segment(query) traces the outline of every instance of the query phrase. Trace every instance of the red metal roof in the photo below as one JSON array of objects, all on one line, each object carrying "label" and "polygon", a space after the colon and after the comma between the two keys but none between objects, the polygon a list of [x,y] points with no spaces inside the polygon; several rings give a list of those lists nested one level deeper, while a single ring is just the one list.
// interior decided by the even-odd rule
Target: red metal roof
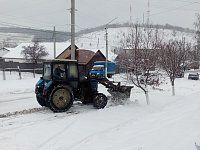
[{"label": "red metal roof", "polygon": [[[98,55],[101,55],[103,59],[104,58],[105,60],[105,57],[99,49],[96,53],[90,50],[82,49],[76,49],[76,60],[77,60],[79,64],[83,64],[84,65],[88,64],[95,55],[98,57]],[[63,59],[70,59],[71,57],[71,49],[67,49],[59,55],[60,56],[56,58]]]},{"label": "red metal roof", "polygon": [[79,64],[86,64],[94,57],[95,53],[95,52],[88,50],[83,49],[79,49],[77,50],[76,51],[76,59],[77,59]]}]

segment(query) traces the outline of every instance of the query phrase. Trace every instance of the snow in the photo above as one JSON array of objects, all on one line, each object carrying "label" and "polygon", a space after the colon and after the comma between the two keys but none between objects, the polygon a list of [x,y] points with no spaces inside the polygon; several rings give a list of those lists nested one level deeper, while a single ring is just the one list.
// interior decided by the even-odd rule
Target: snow
[{"label": "snow", "polygon": [[[76,42],[76,43],[79,47],[83,47],[87,49],[99,49],[103,52],[105,53],[106,48],[105,37],[105,30],[101,30],[101,31],[92,32],[92,33],[85,34],[79,37],[77,37]],[[108,28],[108,45],[109,53],[108,55],[111,60],[113,59],[113,55],[114,49],[121,47],[122,45],[123,40],[127,37],[130,32],[130,28],[128,27],[122,27],[118,28]],[[188,42],[194,43],[194,34],[190,33],[181,32],[179,31],[175,31],[167,29],[159,29],[158,31],[160,34],[161,38],[162,38],[165,40],[163,41],[176,38],[177,39],[181,39],[184,37],[186,38],[184,39]]]},{"label": "snow", "polygon": [[[21,53],[23,49],[24,45],[25,46],[33,45],[33,43],[23,43],[19,45],[10,52],[8,54],[4,55],[4,58],[24,58],[22,54]],[[48,54],[50,54],[45,57],[43,58],[46,59],[53,59],[54,57],[54,43],[50,42],[45,42],[47,43],[40,43],[40,45],[43,45],[48,53]],[[56,44],[56,55],[57,53],[56,57],[57,56],[61,53],[67,48],[71,45],[70,44],[69,42],[59,42],[57,43]]]},{"label": "snow", "polygon": [[6,80],[3,80],[3,75],[1,71],[0,72],[0,77],[2,77],[0,80],[0,114],[8,112],[12,112],[14,111],[27,109],[39,106],[35,100],[35,96],[34,92],[35,84],[37,81],[39,77],[39,75],[36,75],[37,78],[33,79],[33,74],[29,73],[22,72],[22,80],[19,79],[19,76],[17,72],[11,72],[6,72]]},{"label": "snow", "polygon": [[[76,37],[76,46],[81,49],[85,49],[97,52],[97,50],[101,50],[105,57],[106,55],[106,47],[105,32],[106,31],[102,30],[101,31],[91,32],[93,33],[84,34],[78,37]],[[119,28],[108,28],[108,59],[112,61],[114,61],[117,55],[114,52],[114,50],[120,47],[121,47],[122,43],[121,42],[123,41],[130,31],[130,28],[126,27],[123,27]],[[195,40],[194,41],[194,36],[192,33],[188,33],[176,31],[176,32],[171,30],[165,29],[158,29],[162,36],[162,32],[164,40],[168,40],[172,38],[175,38],[180,39],[184,37],[187,42],[191,42],[193,44]],[[21,52],[23,50],[23,46],[28,46],[33,44],[31,43],[23,43],[21,44],[15,48],[10,50],[9,54],[4,55],[4,58],[24,58]],[[44,57],[44,59],[53,59],[54,57],[54,43],[50,42],[45,42],[47,43],[40,43],[40,45],[43,45],[46,49],[49,54],[48,56]],[[70,41],[65,41],[67,42],[57,42],[56,45],[56,56],[57,56],[70,46]]]},{"label": "snow", "polygon": [[[45,150],[87,150],[91,149],[100,150],[108,150],[112,149],[119,150],[186,150],[195,150],[195,142],[200,144],[200,103],[199,99],[200,95],[200,81],[187,80],[188,72],[184,78],[176,79],[176,96],[171,97],[171,87],[168,79],[161,85],[155,89],[149,88],[150,92],[150,105],[146,105],[144,94],[138,88],[133,88],[130,100],[124,105],[118,105],[114,106],[110,105],[103,109],[99,110],[94,109],[91,105],[83,105],[77,102],[73,106],[67,113],[54,113],[49,110],[46,110],[25,115],[12,116],[5,118],[0,118],[0,150],[32,150],[36,149]],[[12,72],[12,74],[6,73],[7,80],[0,80],[0,114],[8,112],[18,111],[30,108],[40,107],[36,102],[34,91],[34,85],[39,78],[40,74],[34,79],[31,73],[22,73],[23,80],[19,80],[17,73]],[[118,75],[112,80],[119,81],[126,81],[123,75]],[[108,94],[103,86],[99,86],[99,91]]]}]

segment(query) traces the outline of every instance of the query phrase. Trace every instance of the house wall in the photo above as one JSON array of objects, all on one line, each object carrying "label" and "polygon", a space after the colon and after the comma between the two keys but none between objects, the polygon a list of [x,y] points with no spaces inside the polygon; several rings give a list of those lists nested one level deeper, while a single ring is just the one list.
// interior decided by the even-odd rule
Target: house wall
[{"label": "house wall", "polygon": [[58,59],[65,59],[67,58],[70,59],[68,58],[70,53],[70,49],[69,48],[65,50],[55,58]]},{"label": "house wall", "polygon": [[82,78],[83,76],[87,76],[87,74],[85,70],[86,70],[86,66],[82,64],[78,64],[79,73],[79,77]]}]

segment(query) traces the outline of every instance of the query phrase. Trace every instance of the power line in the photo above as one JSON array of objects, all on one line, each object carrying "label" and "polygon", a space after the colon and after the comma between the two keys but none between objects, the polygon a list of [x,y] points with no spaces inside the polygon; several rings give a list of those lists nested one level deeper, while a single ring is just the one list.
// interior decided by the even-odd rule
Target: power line
[{"label": "power line", "polygon": [[177,9],[182,8],[188,6],[193,5],[199,2],[192,2],[192,3],[185,5],[177,7],[172,9],[168,9],[168,10],[156,13],[149,15],[152,16],[159,15],[165,13],[170,13],[168,12],[179,10]]},{"label": "power line", "polygon": [[[190,3],[190,2],[183,0],[174,0],[172,1],[177,1],[181,2]],[[196,3],[200,4],[200,2],[195,1],[195,3]]]},{"label": "power line", "polygon": [[[27,7],[27,4],[23,7],[22,8],[20,4],[20,7],[13,9],[12,8],[12,12],[9,8],[9,11],[5,12],[0,13],[3,14],[10,13],[8,14],[12,13],[13,15],[14,11],[15,13],[17,9],[18,10],[30,9],[30,7]],[[46,5],[51,3],[52,2],[56,2],[54,1],[50,1],[49,3],[49,0],[48,0],[48,4],[47,2],[46,4],[47,0],[46,2],[45,1],[39,1],[34,1],[34,4],[32,5],[31,6],[32,9],[34,5],[38,5],[37,6],[40,4],[42,3],[40,2],[44,3],[42,2],[45,2],[45,4]]]}]

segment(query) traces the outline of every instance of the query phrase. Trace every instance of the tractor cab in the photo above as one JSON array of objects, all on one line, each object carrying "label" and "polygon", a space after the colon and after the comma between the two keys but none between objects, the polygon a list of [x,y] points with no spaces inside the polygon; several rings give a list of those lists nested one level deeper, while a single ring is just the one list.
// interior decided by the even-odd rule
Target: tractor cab
[{"label": "tractor cab", "polygon": [[77,61],[67,60],[56,60],[52,61],[46,62],[43,64],[43,80],[46,82],[52,81],[58,83],[67,83],[74,88],[77,88],[78,86],[78,81],[79,77],[78,72]]},{"label": "tractor cab", "polygon": [[58,84],[64,83],[69,85],[74,88],[78,88],[78,79],[79,81],[78,66],[77,61],[69,60],[65,60],[66,59],[62,60],[55,60],[47,62],[46,61],[43,65],[43,80],[46,82],[53,81],[57,83]]}]

